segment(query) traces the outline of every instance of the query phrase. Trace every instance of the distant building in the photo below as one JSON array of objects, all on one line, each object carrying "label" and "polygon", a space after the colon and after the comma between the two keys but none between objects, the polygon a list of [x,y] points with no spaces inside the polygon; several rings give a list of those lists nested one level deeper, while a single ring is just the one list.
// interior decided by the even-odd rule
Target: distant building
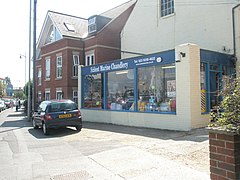
[{"label": "distant building", "polygon": [[10,82],[9,84],[8,82],[6,92],[7,96],[11,97],[12,95],[13,97],[13,86]]}]

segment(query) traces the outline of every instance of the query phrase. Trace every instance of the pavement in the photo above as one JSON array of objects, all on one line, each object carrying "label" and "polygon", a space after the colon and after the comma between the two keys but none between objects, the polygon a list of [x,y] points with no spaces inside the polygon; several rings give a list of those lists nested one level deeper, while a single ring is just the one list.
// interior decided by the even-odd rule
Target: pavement
[{"label": "pavement", "polygon": [[[16,178],[23,179],[30,176],[35,177],[34,179],[50,179],[54,180],[83,179],[110,179],[116,180],[121,179],[142,180],[155,180],[206,180],[210,179],[209,171],[208,140],[208,133],[204,128],[193,130],[188,132],[161,130],[120,126],[108,124],[84,122],[82,132],[64,137],[64,142],[68,142],[68,146],[72,144],[72,149],[64,150],[73,155],[64,159],[59,159],[47,165],[45,170],[38,162],[43,160],[34,150],[33,147],[42,145],[36,143],[26,146],[23,142],[26,136],[27,131],[22,134],[19,129],[11,129],[19,141],[18,149],[22,154],[20,155],[26,155],[22,152],[28,152],[28,156],[34,163],[35,167],[39,166],[41,173],[48,172],[49,176],[43,176],[33,173],[28,176],[23,172],[29,172],[25,169],[29,166],[22,167],[22,171],[18,169],[18,173],[24,178]],[[92,149],[85,145],[86,150],[81,156],[78,149],[83,148],[77,144],[73,144],[73,142],[82,141],[78,143],[88,142],[97,138],[96,149]],[[21,119],[26,122],[22,125],[29,128],[29,121],[24,117],[22,108],[19,112],[15,112],[15,109],[6,110],[11,112],[11,119]],[[1,131],[1,127],[4,127],[4,123],[0,123],[0,141],[3,134],[10,132]],[[32,147],[31,153],[35,155],[33,159],[29,155],[29,147]],[[3,111],[0,115],[3,118],[8,116]],[[0,157],[4,156],[2,147],[0,149]],[[104,143],[112,141],[117,143],[110,145]],[[97,152],[97,146],[101,146],[101,151]],[[0,159],[0,164],[4,163],[4,158]],[[74,155],[75,161],[70,158]],[[0,175],[0,178],[7,179]],[[57,139],[53,139],[55,144]],[[27,158],[25,156],[17,158]],[[68,167],[64,166],[68,162]],[[69,167],[72,171],[67,171]],[[62,153],[60,149],[58,153]],[[0,169],[0,174],[3,173]],[[13,143],[11,146],[15,146]]]}]

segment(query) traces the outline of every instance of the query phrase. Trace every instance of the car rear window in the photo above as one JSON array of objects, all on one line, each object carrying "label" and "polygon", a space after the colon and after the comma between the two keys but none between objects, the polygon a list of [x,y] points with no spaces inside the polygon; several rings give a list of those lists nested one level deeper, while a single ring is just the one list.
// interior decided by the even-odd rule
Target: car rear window
[{"label": "car rear window", "polygon": [[51,105],[49,107],[49,112],[54,112],[63,111],[67,111],[76,110],[77,108],[77,104],[73,103],[61,102],[53,102],[55,103],[51,103]]}]

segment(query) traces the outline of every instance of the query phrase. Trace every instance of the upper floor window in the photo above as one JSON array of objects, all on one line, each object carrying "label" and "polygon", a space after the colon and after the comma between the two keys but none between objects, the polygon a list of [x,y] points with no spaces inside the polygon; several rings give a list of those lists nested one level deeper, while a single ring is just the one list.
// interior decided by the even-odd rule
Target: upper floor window
[{"label": "upper floor window", "polygon": [[78,66],[80,65],[79,60],[79,56],[77,55],[73,55],[73,77],[77,77],[78,75]]},{"label": "upper floor window", "polygon": [[55,38],[54,27],[52,24],[49,29],[49,30],[45,44],[46,43],[47,44],[53,42],[54,42]]},{"label": "upper floor window", "polygon": [[88,20],[88,32],[91,33],[96,31],[97,30],[96,27],[96,17],[94,17]]},{"label": "upper floor window", "polygon": [[48,59],[46,59],[45,64],[46,65],[45,68],[46,68],[45,71],[46,76],[46,80],[49,80],[50,78],[50,58]]},{"label": "upper floor window", "polygon": [[174,12],[174,0],[161,0],[161,17],[167,16],[167,15],[175,13]]},{"label": "upper floor window", "polygon": [[90,55],[86,55],[85,64],[87,66],[89,66],[95,64],[95,59],[94,54],[88,54]]},{"label": "upper floor window", "polygon": [[38,82],[37,82],[39,86],[42,84],[42,68],[38,68]]},{"label": "upper floor window", "polygon": [[58,78],[62,78],[62,56],[58,56],[56,60],[56,77]]}]

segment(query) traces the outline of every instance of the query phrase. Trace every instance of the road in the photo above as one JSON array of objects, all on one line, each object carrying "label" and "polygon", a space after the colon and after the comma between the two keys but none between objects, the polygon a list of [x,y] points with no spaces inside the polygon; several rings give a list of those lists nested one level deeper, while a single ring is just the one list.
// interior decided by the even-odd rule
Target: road
[{"label": "road", "polygon": [[74,128],[65,128],[51,131],[49,136],[44,136],[41,129],[36,130],[31,127],[31,123],[23,116],[22,112],[17,112],[13,109],[4,110],[0,115],[0,179],[19,180],[45,180],[92,179],[120,180],[127,179],[135,180],[142,179],[153,179],[160,180],[158,179],[201,180],[210,179],[209,174],[209,167],[208,134],[205,129],[199,129],[188,132],[182,132],[129,127],[106,124],[84,122],[82,131],[78,133]]}]

